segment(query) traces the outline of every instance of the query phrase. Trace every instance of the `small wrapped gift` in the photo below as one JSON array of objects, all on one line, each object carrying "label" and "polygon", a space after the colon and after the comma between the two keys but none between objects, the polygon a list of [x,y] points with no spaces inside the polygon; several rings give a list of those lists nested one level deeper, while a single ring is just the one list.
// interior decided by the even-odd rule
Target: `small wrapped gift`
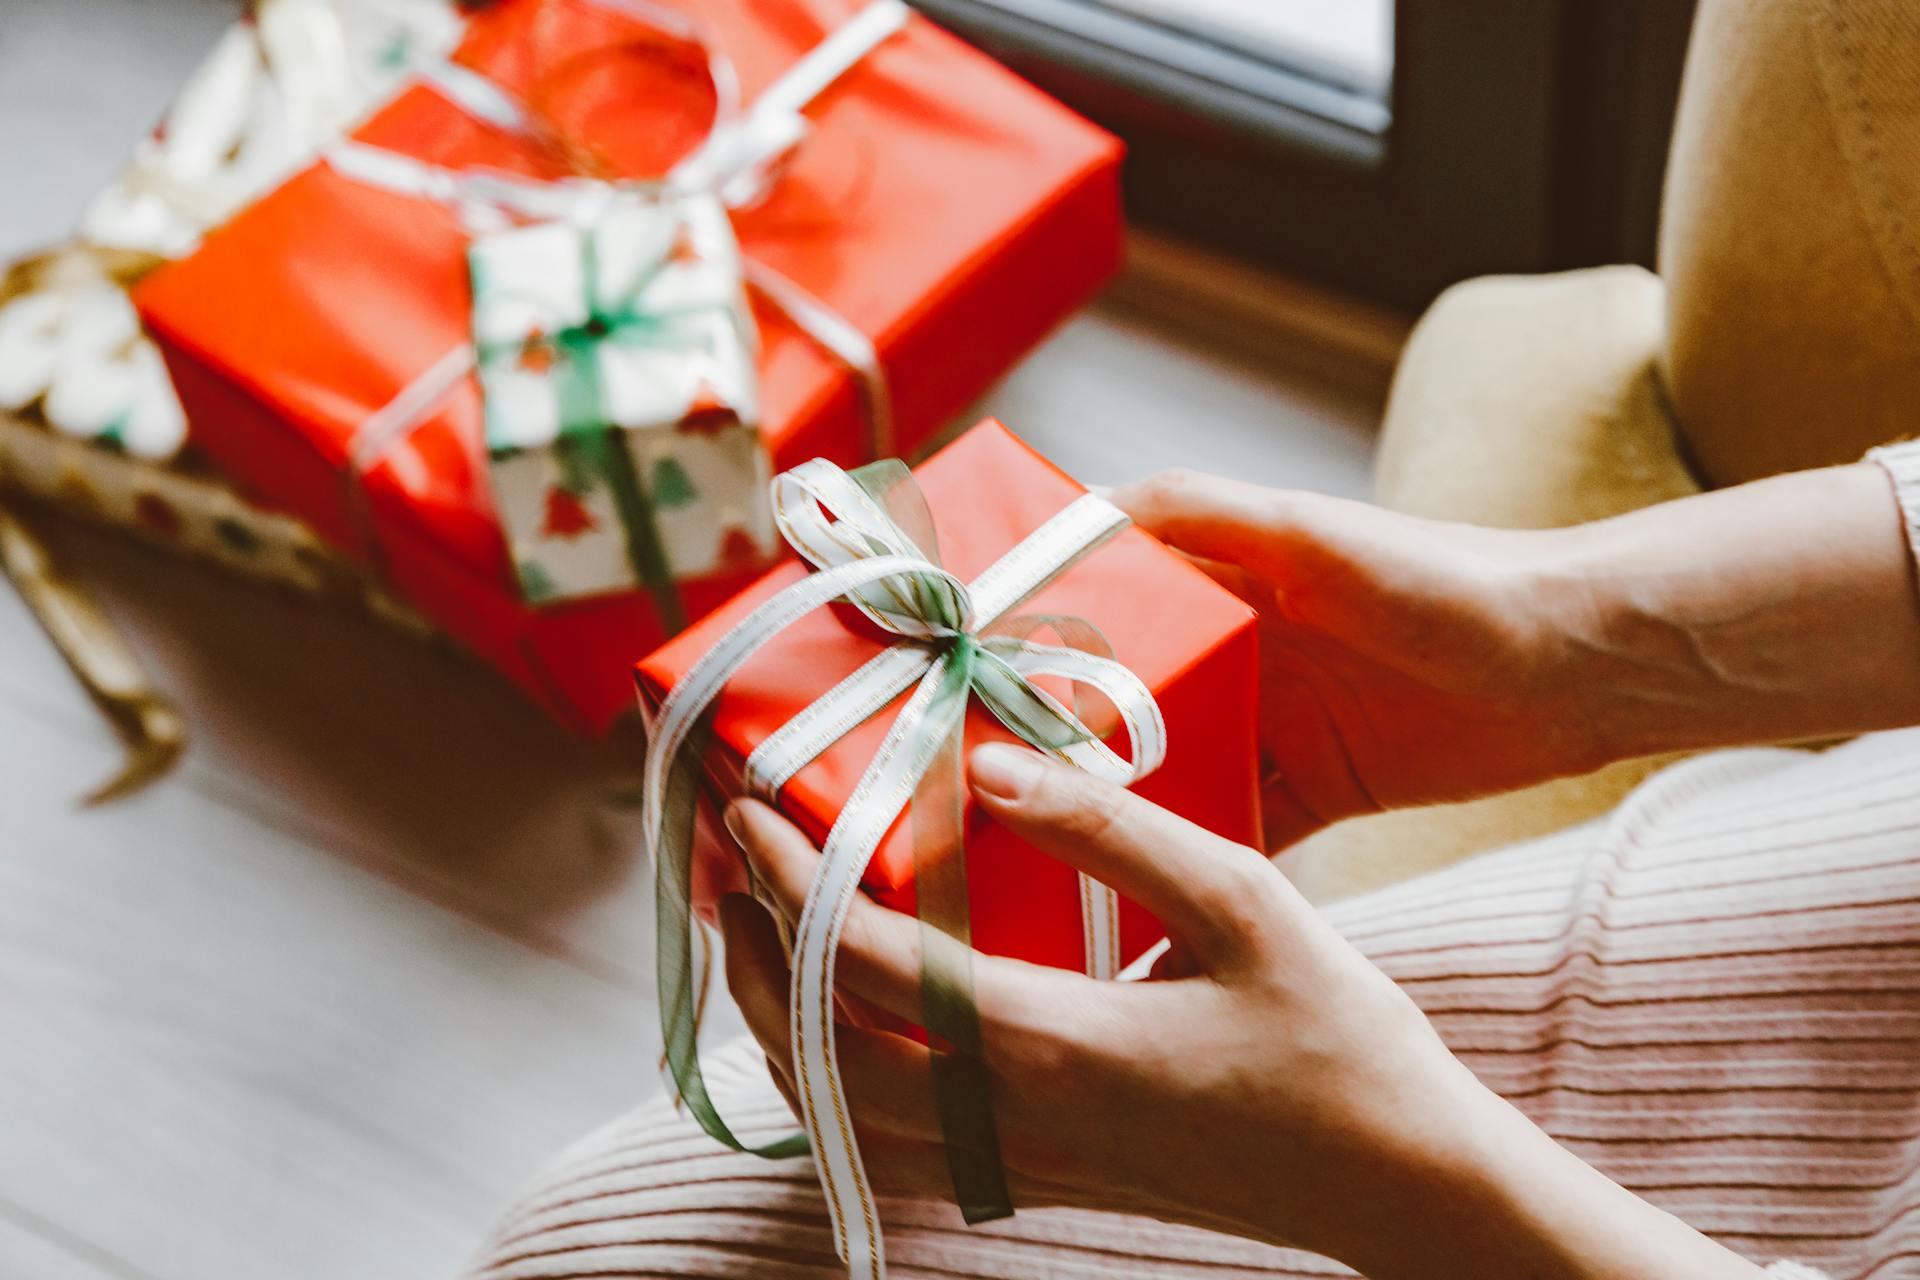
[{"label": "small wrapped gift", "polygon": [[[494,496],[523,593],[533,603],[636,587],[663,588],[672,580],[707,575],[735,560],[764,560],[772,538],[771,517],[760,497],[768,473],[756,426],[753,334],[731,227],[718,202],[696,198],[662,200],[619,194],[585,223],[558,220],[480,237],[469,252],[475,344]],[[669,594],[661,607],[677,611],[678,600]]]},{"label": "small wrapped gift", "polygon": [[[701,983],[692,919],[725,892],[749,889],[736,849],[712,826],[718,800],[748,792],[772,801],[823,847],[822,863],[793,936],[795,1057],[808,1136],[822,1170],[841,1255],[859,1276],[881,1270],[870,1195],[850,1134],[831,1120],[841,1096],[831,1051],[831,956],[855,886],[887,905],[921,914],[928,987],[952,998],[928,1001],[929,1032],[948,1047],[942,1110],[960,1203],[972,1220],[1005,1207],[984,1095],[967,1093],[968,1006],[965,949],[933,945],[948,936],[990,953],[1111,977],[1163,932],[1145,912],[1034,849],[972,809],[959,770],[964,749],[985,741],[1022,741],[1120,783],[1227,838],[1249,844],[1259,839],[1255,622],[1248,606],[987,421],[904,477],[873,466],[849,475],[818,459],[777,478],[774,508],[784,536],[816,570],[788,563],[639,663],[636,676],[651,725],[642,814],[657,872],[662,1019],[676,1085],[713,1135],[734,1142],[701,1086],[691,1021]],[[764,1155],[793,1154],[792,1143],[763,1148]]]},{"label": "small wrapped gift", "polygon": [[375,577],[322,541],[300,521],[248,499],[196,449],[179,447],[184,429],[176,399],[154,348],[140,336],[125,289],[158,262],[152,255],[86,244],[74,244],[17,260],[0,271],[0,491],[20,492],[86,519],[118,527],[156,545],[253,578],[364,606],[376,616],[419,634],[432,630],[420,615],[393,597]]},{"label": "small wrapped gift", "polygon": [[128,290],[171,257],[192,251],[207,231],[307,164],[322,147],[385,99],[421,64],[443,58],[460,39],[466,17],[458,0],[257,0],[220,37],[113,180],[87,206],[73,242],[9,262],[0,274],[0,484],[239,572],[369,604],[377,614],[423,630],[425,622],[296,519],[250,500],[199,451],[185,447],[186,421],[159,351],[142,333]]},{"label": "small wrapped gift", "polygon": [[412,631],[428,631],[425,621],[298,520],[254,502],[200,452],[185,446],[186,422],[160,353],[142,332],[128,290],[170,257],[192,250],[207,230],[311,161],[317,150],[383,99],[421,62],[440,59],[457,43],[465,18],[456,0],[259,0],[220,37],[113,180],[89,203],[72,242],[18,258],[0,270],[0,489],[21,492],[239,573],[358,603]]},{"label": "small wrapped gift", "polygon": [[205,232],[312,160],[318,150],[391,92],[417,63],[442,58],[460,36],[462,18],[454,0],[257,0],[244,19],[227,28],[114,180],[89,203],[73,244],[10,263],[0,294],[0,411],[32,417],[62,434],[99,442],[113,452],[148,459],[171,458],[185,441],[185,421],[158,351],[144,337],[127,288],[167,259],[191,251]]},{"label": "small wrapped gift", "polygon": [[[654,523],[622,522],[616,544],[587,536],[610,526],[583,493],[587,477],[553,453],[516,469],[489,455],[481,381],[455,358],[472,331],[473,186],[414,192],[355,173],[342,147],[210,235],[193,255],[150,276],[135,298],[166,359],[200,444],[247,485],[378,564],[397,591],[572,725],[601,732],[631,703],[621,672],[674,628],[662,591],[585,591],[684,550],[691,577],[667,564],[679,612],[697,618],[765,568],[762,463],[750,464],[697,406],[673,432],[672,452],[635,459]],[[916,18],[836,66],[837,78],[793,74],[849,29],[872,31],[871,10],[848,0],[714,0],[697,8],[706,46],[732,70],[713,83],[742,88],[745,112],[729,120],[714,99],[715,133],[692,155],[732,210],[761,327],[757,424],[776,464],[818,454],[848,463],[921,444],[1109,274],[1118,261],[1117,144],[978,53]],[[660,48],[659,8],[595,0],[504,0],[476,15],[449,69],[401,93],[354,134],[356,146],[409,158],[437,172],[565,189],[568,180],[657,174],[658,137],[683,122],[654,74],[621,74],[628,51]],[[571,534],[592,544],[570,559]]]}]

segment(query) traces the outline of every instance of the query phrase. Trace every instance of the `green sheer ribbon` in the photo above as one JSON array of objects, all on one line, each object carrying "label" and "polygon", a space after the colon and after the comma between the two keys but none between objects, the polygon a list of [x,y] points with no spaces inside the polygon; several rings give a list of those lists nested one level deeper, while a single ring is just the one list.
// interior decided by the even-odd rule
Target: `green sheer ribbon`
[{"label": "green sheer ribbon", "polygon": [[[888,748],[910,778],[916,906],[921,937],[923,1021],[933,1054],[933,1087],[956,1201],[969,1224],[1006,1216],[1013,1211],[999,1150],[973,983],[963,816],[963,747],[967,705],[975,695],[1020,739],[1057,757],[1099,738],[1084,722],[1112,705],[1089,686],[1075,683],[1076,715],[1033,684],[1014,664],[1038,632],[1051,630],[1065,646],[1110,661],[1112,652],[1093,624],[1077,618],[1031,615],[998,622],[980,636],[968,631],[967,602],[950,576],[902,571],[846,591],[844,599],[927,651],[930,672],[895,724]],[[797,1133],[760,1146],[746,1143],[730,1130],[707,1092],[698,1061],[699,988],[691,878],[701,759],[712,739],[704,717],[672,759],[656,848],[658,980],[667,1065],[683,1102],[708,1134],[732,1148],[774,1159],[806,1152],[806,1135]],[[890,458],[849,473],[885,519],[886,536],[862,535],[873,557],[912,555],[937,568],[941,564],[931,514],[905,465]],[[1063,558],[1069,563],[1099,543],[1097,538]],[[865,778],[848,805],[862,803]]]}]

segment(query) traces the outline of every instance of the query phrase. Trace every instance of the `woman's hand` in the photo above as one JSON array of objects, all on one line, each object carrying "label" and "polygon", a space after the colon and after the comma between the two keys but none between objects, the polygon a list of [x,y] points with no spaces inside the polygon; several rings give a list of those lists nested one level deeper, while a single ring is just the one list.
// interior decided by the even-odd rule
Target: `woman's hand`
[{"label": "woman's hand", "polygon": [[[1374,1277],[1530,1276],[1755,1277],[1758,1271],[1590,1171],[1483,1086],[1448,1053],[1414,1003],[1326,925],[1261,854],[1218,838],[1126,792],[1017,747],[983,746],[970,759],[971,784],[984,810],[1030,842],[1150,908],[1172,932],[1175,979],[1113,984],[1003,959],[976,956],[974,977],[1000,1142],[1018,1205],[1064,1204],[1139,1213],[1323,1251]],[[878,1186],[897,1193],[947,1198],[948,1180],[924,1046],[884,1032],[842,1026],[836,1038],[860,1145]],[[729,983],[791,1102],[787,967],[775,924],[754,901],[734,895],[721,904]],[[921,1017],[917,922],[857,897],[836,963],[842,992],[916,1022]],[[818,863],[809,841],[767,805],[736,801],[727,819],[778,911],[795,920]]]},{"label": "woman's hand", "polygon": [[1260,611],[1268,846],[1274,849],[1334,819],[1379,809],[1467,798],[1664,751],[1827,737],[1920,723],[1920,606],[1902,516],[1885,473],[1872,463],[1788,475],[1675,501],[1568,530],[1508,531],[1417,519],[1358,503],[1173,471],[1112,494],[1141,526],[1199,562]]},{"label": "woman's hand", "polygon": [[1597,768],[1606,758],[1572,668],[1569,641],[1589,600],[1576,581],[1544,572],[1558,557],[1555,534],[1487,529],[1421,520],[1351,501],[1175,471],[1115,491],[1111,496],[1139,525],[1193,558],[1259,613],[1267,845],[1274,850],[1339,818],[1389,808],[1461,799]]}]

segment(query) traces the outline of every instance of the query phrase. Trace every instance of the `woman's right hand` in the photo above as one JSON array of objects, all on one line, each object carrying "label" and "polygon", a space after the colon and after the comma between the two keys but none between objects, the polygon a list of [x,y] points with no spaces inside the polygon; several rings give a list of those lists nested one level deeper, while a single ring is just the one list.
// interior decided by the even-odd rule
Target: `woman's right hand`
[{"label": "woman's right hand", "polygon": [[1141,526],[1194,559],[1258,610],[1260,627],[1263,764],[1268,847],[1275,850],[1337,819],[1382,809],[1463,799],[1596,768],[1607,760],[1567,656],[1585,601],[1580,581],[1548,572],[1559,534],[1500,530],[1422,520],[1339,498],[1262,487],[1185,471],[1171,471],[1114,491],[1111,498]]},{"label": "woman's right hand", "polygon": [[[1760,1280],[1759,1270],[1598,1174],[1483,1085],[1450,1053],[1413,1001],[1313,910],[1271,862],[1117,787],[1025,748],[995,743],[972,752],[968,780],[982,810],[1020,838],[1144,905],[1168,928],[1178,963],[1150,982],[1109,982],[1001,957],[973,955],[972,976],[998,1145],[1019,1208],[1060,1205],[1148,1215],[1322,1251],[1379,1280],[1514,1277]],[[787,1101],[800,1109],[790,1037],[791,973],[773,912],[792,930],[820,867],[813,842],[765,803],[740,799],[726,813],[765,897],[728,896],[720,905],[728,981]],[[952,1195],[928,1048],[888,1032],[842,1024],[832,1043],[846,1086],[844,1111],[878,1186],[917,1198]],[[920,923],[854,893],[835,965],[836,990],[913,1023],[924,1022]]]}]

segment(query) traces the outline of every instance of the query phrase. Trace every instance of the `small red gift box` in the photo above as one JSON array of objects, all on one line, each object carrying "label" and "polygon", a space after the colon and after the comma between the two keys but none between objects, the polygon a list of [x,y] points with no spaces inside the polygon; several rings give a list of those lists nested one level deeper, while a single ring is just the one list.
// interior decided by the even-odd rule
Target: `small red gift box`
[{"label": "small red gift box", "polygon": [[[1092,622],[1157,701],[1167,732],[1164,764],[1132,787],[1137,793],[1229,839],[1255,845],[1259,839],[1255,620],[1246,605],[1142,530],[1130,527],[1089,550],[1016,608],[1018,613],[1078,616]],[[913,472],[930,507],[944,566],[968,582],[1085,491],[990,419],[931,457]],[[747,755],[792,717],[888,646],[892,638],[850,623],[834,610],[818,610],[790,626],[737,670],[709,711],[712,735],[704,770],[712,798],[740,794]],[[973,944],[983,951],[1065,968],[1081,968],[1085,958],[1077,873],[1038,852],[968,806],[965,851]],[[779,793],[779,807],[817,842],[825,838],[905,700],[904,695],[800,769]],[[764,601],[807,575],[803,565],[785,564],[637,664],[641,698],[650,715],[727,630]],[[882,840],[862,880],[871,897],[903,911],[913,911],[914,853],[907,821],[899,821]],[[695,906],[709,910],[724,892],[747,889],[731,839],[714,829],[711,807],[703,808],[693,886]],[[1140,907],[1122,902],[1120,949],[1123,964],[1155,942],[1163,931]],[[1015,738],[976,702],[966,713],[966,745]]]},{"label": "small red gift box", "polygon": [[[301,173],[210,236],[195,253],[146,279],[135,298],[166,358],[198,443],[247,489],[305,518],[326,538],[376,560],[399,592],[570,725],[600,733],[631,703],[623,672],[665,634],[647,595],[633,591],[537,607],[520,598],[489,490],[479,391],[471,376],[356,477],[348,453],[362,425],[468,335],[467,232],[449,208],[364,184],[322,164]],[[761,202],[736,217],[746,257],[781,274],[871,339],[887,378],[896,452],[912,452],[1106,278],[1120,258],[1116,142],[970,48],[917,17],[826,90],[805,112],[812,126]],[[586,65],[596,53],[658,36],[635,18],[589,0],[509,0],[478,15],[454,60],[539,103],[547,120],[581,131],[576,151],[602,158],[657,152],[645,80],[586,73],[543,87],[543,68]],[[868,421],[853,373],[774,308],[762,307],[761,426],[778,467],[816,454],[851,464],[869,453]],[[476,120],[431,88],[406,90],[357,132],[357,141],[450,168],[481,167],[544,179],[558,176],[554,154]],[[854,0],[705,0],[698,16],[739,73],[746,102],[857,10]],[[680,584],[686,613],[697,618],[760,572],[758,564]]]}]

